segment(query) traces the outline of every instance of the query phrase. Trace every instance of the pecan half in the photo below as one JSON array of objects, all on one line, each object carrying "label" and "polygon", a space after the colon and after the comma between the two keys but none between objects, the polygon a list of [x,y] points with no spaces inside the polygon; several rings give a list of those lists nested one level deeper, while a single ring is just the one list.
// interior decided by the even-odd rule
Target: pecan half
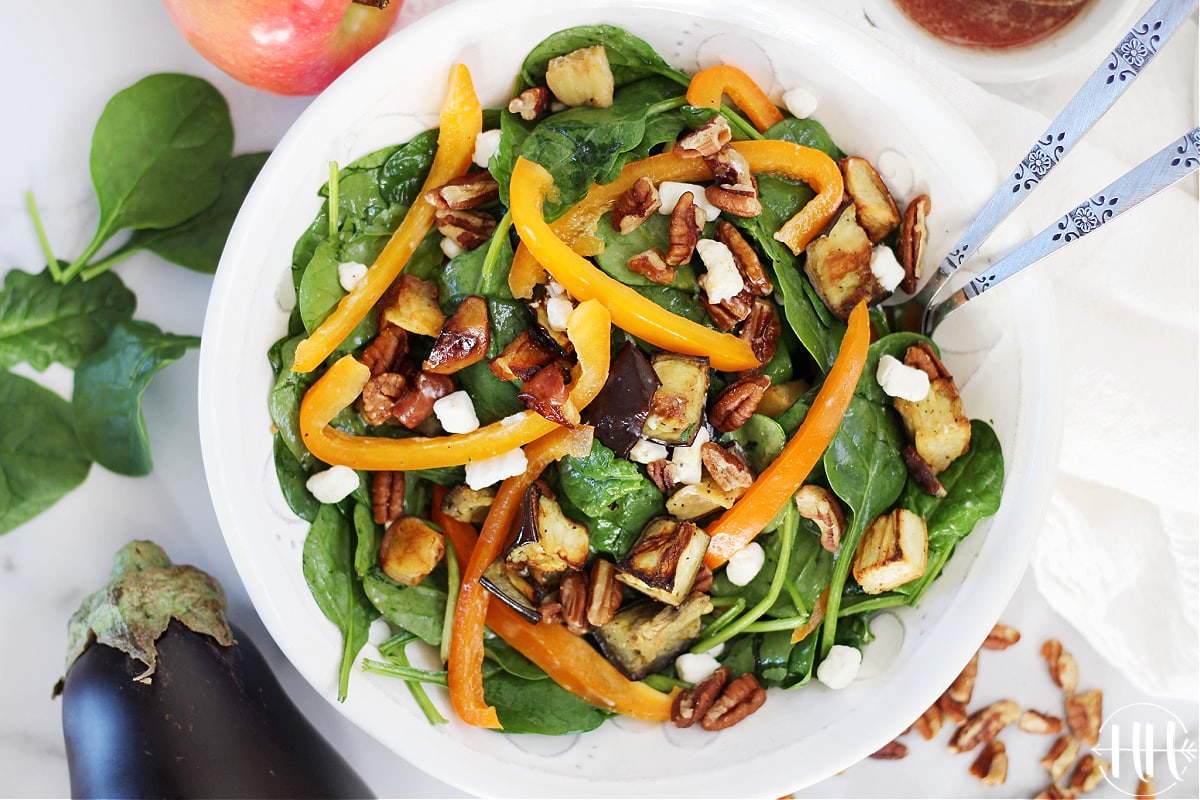
[{"label": "pecan half", "polygon": [[704,718],[724,689],[731,673],[728,667],[722,665],[710,677],[677,694],[672,704],[671,720],[676,727],[687,728]]},{"label": "pecan half", "polygon": [[946,496],[947,492],[941,483],[931,465],[921,457],[914,445],[909,444],[902,449],[901,455],[909,474],[920,488],[930,495],[941,498]]},{"label": "pecan half", "polygon": [[949,695],[944,693],[938,700],[937,704],[943,715],[945,720],[955,724],[961,724],[965,722],[967,718],[966,704],[952,699]]},{"label": "pecan half", "polygon": [[439,232],[465,250],[472,250],[486,242],[496,228],[496,220],[490,215],[484,212],[465,210],[439,210],[435,216],[435,224]]},{"label": "pecan half", "polygon": [[661,201],[657,188],[648,177],[642,176],[636,181],[617,199],[610,216],[610,225],[621,234],[629,234],[641,225],[661,207]]},{"label": "pecan half", "polygon": [[720,210],[735,216],[747,218],[758,216],[762,211],[762,206],[758,196],[757,181],[752,178],[752,184],[748,187],[739,186],[733,187],[718,185],[710,185],[706,187],[705,192],[706,199]]},{"label": "pecan half", "polygon": [[718,114],[701,126],[680,138],[676,143],[674,149],[675,153],[684,157],[704,157],[713,156],[732,140],[732,130],[724,116]]},{"label": "pecan half", "polygon": [[710,567],[706,564],[702,564],[693,582],[691,589],[692,592],[706,593],[712,588],[714,576]]},{"label": "pecan half", "polygon": [[1090,689],[1067,698],[1065,705],[1066,720],[1072,734],[1087,744],[1095,746],[1099,741],[1100,729],[1102,721],[1102,710],[1103,692],[1098,689]]},{"label": "pecan half", "polygon": [[701,720],[701,728],[710,731],[717,731],[726,729],[738,723],[760,708],[766,700],[766,691],[759,685],[753,673],[745,673],[728,684],[716,700],[704,714]]},{"label": "pecan half", "polygon": [[562,618],[567,630],[576,635],[584,635],[590,630],[587,619],[588,594],[586,577],[582,573],[574,571],[568,571],[561,577],[558,593],[558,601],[561,605]]},{"label": "pecan half", "polygon": [[878,760],[898,760],[906,757],[909,751],[907,746],[898,740],[892,740],[880,748],[868,757]]},{"label": "pecan half", "polygon": [[371,484],[371,496],[373,520],[379,524],[386,524],[396,519],[402,515],[405,495],[405,475],[404,471],[382,470],[373,473]]},{"label": "pecan half", "polygon": [[944,716],[939,705],[935,702],[913,723],[913,727],[924,740],[929,741],[935,738],[943,727]]},{"label": "pecan half", "polygon": [[436,400],[455,391],[454,383],[449,377],[422,371],[406,382],[405,388],[392,407],[392,415],[407,428],[416,428],[433,414],[433,405]]},{"label": "pecan half", "polygon": [[724,299],[718,304],[713,304],[708,301],[706,295],[702,295],[702,302],[713,321],[721,330],[730,330],[743,320],[747,319],[752,312],[754,299],[748,290],[744,289],[732,297]]},{"label": "pecan half", "polygon": [[658,459],[646,465],[647,474],[650,479],[661,492],[668,493],[677,485],[676,470],[674,463],[666,459]]},{"label": "pecan half", "polygon": [[991,630],[983,642],[982,647],[991,650],[1004,650],[1020,641],[1020,633],[1014,628],[1008,625],[1001,623],[996,623]]},{"label": "pecan half", "polygon": [[1075,794],[1082,794],[1090,791],[1096,787],[1104,777],[1110,765],[1107,761],[1097,758],[1094,754],[1088,753],[1080,758],[1072,772],[1067,785]]},{"label": "pecan half", "polygon": [[930,211],[931,203],[929,196],[924,193],[911,201],[905,210],[902,221],[898,248],[899,260],[904,270],[904,277],[900,285],[901,289],[908,294],[915,293],[923,272],[923,260],[928,234],[926,218]]},{"label": "pecan half", "polygon": [[979,755],[972,764],[969,770],[970,774],[983,784],[989,786],[1001,785],[1006,781],[1008,762],[1004,742],[994,739],[985,744]]},{"label": "pecan half", "polygon": [[1017,720],[1020,714],[1020,707],[1012,700],[1001,700],[975,712],[956,730],[950,741],[949,747],[952,752],[959,753],[970,751],[979,745],[992,740],[1008,725]]},{"label": "pecan half", "polygon": [[407,381],[403,374],[392,372],[385,372],[370,378],[364,386],[357,405],[359,413],[368,424],[376,426],[384,424],[392,417],[394,405],[403,394]]},{"label": "pecan half", "polygon": [[946,694],[953,700],[965,705],[970,703],[978,671],[978,652],[976,652],[948,688]]},{"label": "pecan half", "polygon": [[408,350],[406,331],[401,327],[385,323],[384,327],[375,338],[364,350],[360,359],[370,370],[372,376],[376,376],[386,372],[397,372]]},{"label": "pecan half", "polygon": [[824,487],[814,484],[804,484],[796,493],[794,498],[799,514],[815,523],[820,531],[820,539],[822,547],[829,552],[836,552],[840,544],[841,535],[846,525],[844,512],[835,495]]},{"label": "pecan half", "polygon": [[674,282],[676,275],[675,267],[666,263],[663,253],[657,248],[653,248],[634,255],[627,260],[627,265],[632,272],[639,274],[660,285],[668,285]]},{"label": "pecan half", "polygon": [[475,170],[425,192],[425,199],[438,210],[464,210],[477,208],[498,199],[499,193],[499,184],[487,170]]},{"label": "pecan half", "polygon": [[755,356],[764,366],[774,357],[782,329],[774,304],[763,298],[755,298],[741,331],[739,337],[748,343]]},{"label": "pecan half", "polygon": [[693,192],[684,192],[680,197],[671,215],[669,230],[669,244],[664,260],[667,265],[677,266],[687,263],[691,258],[706,220],[704,212],[695,202]]},{"label": "pecan half", "polygon": [[1073,694],[1078,686],[1079,675],[1077,662],[1071,654],[1063,649],[1061,642],[1056,639],[1050,639],[1043,643],[1040,653],[1042,658],[1047,662],[1052,680],[1068,695]]},{"label": "pecan half", "polygon": [[510,113],[516,114],[526,121],[532,121],[546,111],[551,106],[552,96],[549,89],[543,86],[537,86],[526,89],[510,101],[507,108]]},{"label": "pecan half", "polygon": [[1057,734],[1061,732],[1064,724],[1062,719],[1030,709],[1023,712],[1018,722],[1018,728],[1023,731],[1038,734]]},{"label": "pecan half", "polygon": [[726,493],[740,493],[751,486],[755,476],[748,463],[730,450],[714,442],[706,442],[701,445],[701,457],[703,465],[719,488]]},{"label": "pecan half", "polygon": [[745,376],[724,389],[717,397],[709,414],[709,420],[718,431],[729,432],[741,427],[755,411],[770,383],[769,376]]},{"label": "pecan half", "polygon": [[612,620],[622,600],[623,592],[620,584],[615,579],[615,565],[609,560],[597,556],[593,562],[589,573],[588,600],[586,619],[590,626],[596,627],[606,624]]},{"label": "pecan half", "polygon": [[756,251],[736,227],[722,219],[716,227],[716,238],[730,249],[747,289],[753,294],[759,297],[768,297],[773,291],[773,286]]},{"label": "pecan half", "polygon": [[1079,753],[1080,745],[1079,741],[1070,735],[1061,735],[1052,745],[1048,752],[1039,762],[1043,768],[1047,769],[1054,781],[1058,781],[1064,774]]}]

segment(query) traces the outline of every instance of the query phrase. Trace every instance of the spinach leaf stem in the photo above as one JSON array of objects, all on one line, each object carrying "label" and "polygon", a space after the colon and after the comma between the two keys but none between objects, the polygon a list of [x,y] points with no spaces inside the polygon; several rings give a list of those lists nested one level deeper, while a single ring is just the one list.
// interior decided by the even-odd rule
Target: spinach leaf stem
[{"label": "spinach leaf stem", "polygon": [[507,211],[498,223],[485,255],[479,280],[478,293],[486,297],[492,297],[499,293],[495,283],[498,278],[496,267],[498,262],[502,244],[505,240],[512,225],[512,219],[511,212]]},{"label": "spinach leaf stem", "polygon": [[47,267],[56,282],[62,282],[62,271],[51,249],[32,191],[26,191],[26,204],[35,228],[38,240],[47,263]]},{"label": "spinach leaf stem", "polygon": [[329,238],[332,239],[337,236],[339,225],[339,169],[336,161],[329,161],[329,189],[328,204]]},{"label": "spinach leaf stem", "polygon": [[445,537],[445,553],[444,557],[447,573],[447,594],[442,633],[439,653],[442,663],[447,663],[449,654],[451,636],[461,582],[459,565],[453,545],[448,537]]},{"label": "spinach leaf stem", "polygon": [[909,598],[899,593],[892,592],[882,595],[860,598],[841,606],[838,611],[839,618],[851,616],[856,614],[909,604]]}]

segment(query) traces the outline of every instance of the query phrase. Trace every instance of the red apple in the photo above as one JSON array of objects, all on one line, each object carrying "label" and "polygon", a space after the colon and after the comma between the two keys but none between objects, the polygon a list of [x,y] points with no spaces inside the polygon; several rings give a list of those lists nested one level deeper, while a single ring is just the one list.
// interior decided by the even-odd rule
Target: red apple
[{"label": "red apple", "polygon": [[200,54],[232,77],[251,86],[279,95],[311,95],[320,92],[348,67],[388,35],[404,0],[214,0],[163,0],[172,21]]}]

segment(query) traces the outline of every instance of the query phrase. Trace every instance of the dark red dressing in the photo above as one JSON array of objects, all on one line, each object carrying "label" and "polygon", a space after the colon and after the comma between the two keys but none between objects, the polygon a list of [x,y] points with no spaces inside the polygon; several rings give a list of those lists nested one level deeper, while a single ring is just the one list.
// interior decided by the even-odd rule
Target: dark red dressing
[{"label": "dark red dressing", "polygon": [[914,22],[935,36],[952,44],[980,49],[1001,50],[1026,46],[1045,39],[1065,26],[1090,4],[1090,0],[970,0],[894,0],[897,6]]}]

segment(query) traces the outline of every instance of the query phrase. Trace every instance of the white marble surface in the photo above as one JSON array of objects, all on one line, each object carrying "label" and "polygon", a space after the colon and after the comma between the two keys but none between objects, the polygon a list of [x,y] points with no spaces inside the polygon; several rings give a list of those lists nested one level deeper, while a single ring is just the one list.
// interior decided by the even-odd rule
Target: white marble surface
[{"label": "white marble surface", "polygon": [[[232,616],[264,650],[294,700],[383,797],[448,797],[462,794],[430,778],[342,720],[329,698],[317,695],[284,661],[255,616],[224,546],[205,489],[196,428],[196,353],[192,353],[159,374],[146,394],[145,408],[155,459],[154,474],[141,479],[120,478],[95,466],[85,484],[42,516],[0,538],[0,797],[61,797],[69,794],[58,704],[49,695],[62,670],[66,622],[85,594],[104,582],[112,553],[131,538],[154,538],[177,561],[202,566],[228,589]],[[61,256],[75,256],[89,239],[97,217],[86,164],[92,127],[108,96],[146,74],[160,71],[183,71],[209,78],[227,95],[234,116],[237,152],[270,148],[308,101],[267,96],[234,83],[198,57],[172,27],[160,4],[141,0],[107,0],[103,3],[10,5],[0,59],[5,124],[0,127],[0,275],[14,267],[36,272],[44,262],[22,199],[27,189],[36,194],[53,248]],[[1001,619],[1023,631],[1023,641],[1011,651],[983,655],[976,700],[1010,697],[1024,705],[1055,712],[1059,699],[1036,652],[1043,639],[1057,636],[1079,658],[1083,686],[1103,688],[1108,710],[1137,702],[1155,703],[1182,719],[1194,742],[1200,723],[1196,701],[1146,697],[1047,607],[1029,576]],[[970,757],[948,755],[943,737],[929,744],[910,734],[911,755],[901,762],[868,761],[799,794],[805,797],[1030,797],[1044,787],[1045,777],[1036,763],[1049,743],[1045,739],[1015,732],[1006,735],[1011,763],[1007,785],[990,790],[966,776]],[[117,270],[139,297],[138,316],[176,333],[199,334],[211,279],[163,263],[150,256],[135,256]],[[1095,132],[1119,154],[1150,125],[1173,132],[1196,117],[1193,92],[1189,108],[1127,110],[1122,120],[1106,120]],[[994,91],[1043,113],[1052,113],[1064,98],[1062,87],[1079,85],[1082,73],[1049,86],[990,87]],[[1194,21],[1175,47],[1182,52],[1152,78],[1194,86],[1196,41]],[[1193,765],[1166,796],[1197,797],[1200,765]],[[17,369],[68,395],[71,375],[54,367],[41,375]],[[1134,787],[1126,778],[1117,789],[1103,784],[1093,795],[1119,797]],[[1181,380],[1196,380],[1195,364],[1182,371]]]}]

